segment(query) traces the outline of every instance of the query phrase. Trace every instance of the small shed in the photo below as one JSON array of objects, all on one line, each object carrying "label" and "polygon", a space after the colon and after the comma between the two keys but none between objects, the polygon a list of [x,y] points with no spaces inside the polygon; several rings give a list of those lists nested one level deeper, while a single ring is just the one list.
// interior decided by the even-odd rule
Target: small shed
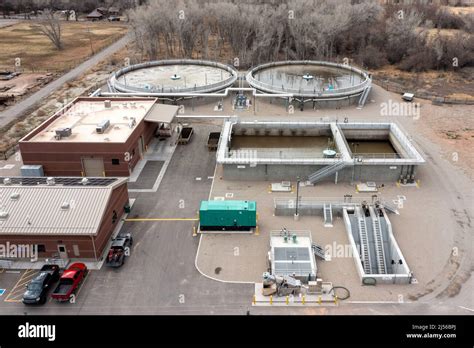
[{"label": "small shed", "polygon": [[87,15],[86,18],[89,20],[96,21],[104,19],[104,14],[99,11],[96,9]]}]

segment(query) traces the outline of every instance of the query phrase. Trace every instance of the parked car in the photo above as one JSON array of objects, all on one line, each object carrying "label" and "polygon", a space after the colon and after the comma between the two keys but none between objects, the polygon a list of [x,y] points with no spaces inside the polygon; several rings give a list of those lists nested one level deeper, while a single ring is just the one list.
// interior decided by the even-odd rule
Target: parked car
[{"label": "parked car", "polygon": [[106,261],[106,265],[110,267],[115,267],[115,268],[119,267],[123,265],[133,243],[133,239],[130,233],[126,233],[128,234],[121,235],[114,239],[112,243],[111,247],[107,255]]},{"label": "parked car", "polygon": [[412,93],[405,93],[402,95],[402,99],[405,101],[406,101],[410,102],[413,101],[414,97],[414,94]]},{"label": "parked car", "polygon": [[59,265],[44,265],[41,269],[37,276],[27,285],[25,293],[23,295],[22,302],[27,305],[32,304],[44,304],[46,301],[48,293],[54,284],[59,278]]},{"label": "parked car", "polygon": [[115,21],[119,21],[121,20],[120,17],[116,16],[109,16],[108,19],[108,21],[112,22]]},{"label": "parked car", "polygon": [[59,301],[68,301],[71,297],[72,294],[76,291],[83,280],[87,272],[87,268],[85,264],[81,263],[74,263],[64,271],[59,280],[59,283],[54,291],[51,296],[53,298]]}]

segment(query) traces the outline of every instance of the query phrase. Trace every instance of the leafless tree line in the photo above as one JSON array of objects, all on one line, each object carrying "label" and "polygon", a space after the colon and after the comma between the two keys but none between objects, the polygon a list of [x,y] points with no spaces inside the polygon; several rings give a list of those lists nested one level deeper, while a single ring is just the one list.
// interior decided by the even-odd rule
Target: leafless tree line
[{"label": "leafless tree line", "polygon": [[[171,58],[178,57],[223,60],[233,64],[237,58],[242,69],[269,61],[302,59],[341,60],[346,57],[369,68],[375,68],[388,63],[395,64],[406,70],[446,69],[455,66],[452,59],[457,58],[457,68],[474,64],[474,40],[472,34],[473,16],[457,17],[436,5],[420,5],[407,7],[392,5],[381,5],[379,1],[371,0],[362,1],[328,0],[257,1],[247,2],[183,0],[171,3],[166,0],[152,0],[148,5],[140,7],[129,13],[136,44],[144,59]],[[449,36],[437,35],[435,30],[457,28],[457,34]]]}]

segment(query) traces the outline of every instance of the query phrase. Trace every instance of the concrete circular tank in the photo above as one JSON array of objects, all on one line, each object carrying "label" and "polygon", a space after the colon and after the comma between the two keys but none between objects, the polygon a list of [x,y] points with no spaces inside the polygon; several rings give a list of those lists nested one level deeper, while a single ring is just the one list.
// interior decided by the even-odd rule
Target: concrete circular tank
[{"label": "concrete circular tank", "polygon": [[113,73],[109,80],[109,84],[112,89],[119,92],[130,93],[170,93],[178,95],[184,93],[210,93],[222,90],[232,85],[237,79],[238,73],[230,66],[215,62],[200,60],[194,60],[180,59],[178,60],[164,60],[147,62],[129,66],[121,69]]},{"label": "concrete circular tank", "polygon": [[292,94],[294,98],[315,100],[346,99],[361,95],[371,84],[371,77],[364,71],[347,65],[321,61],[283,61],[264,64],[251,69],[247,74],[246,78],[248,83],[261,92],[278,94],[285,93]]}]

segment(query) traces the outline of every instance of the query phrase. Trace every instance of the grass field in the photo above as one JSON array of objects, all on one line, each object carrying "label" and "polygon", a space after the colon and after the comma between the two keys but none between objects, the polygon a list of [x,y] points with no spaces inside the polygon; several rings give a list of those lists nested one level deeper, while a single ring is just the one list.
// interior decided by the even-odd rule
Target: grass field
[{"label": "grass field", "polygon": [[62,35],[64,48],[60,50],[56,49],[47,37],[40,33],[35,21],[25,21],[0,29],[0,45],[1,49],[0,60],[0,69],[14,70],[15,58],[21,58],[21,65],[25,72],[37,71],[58,72],[63,72],[71,69],[102,48],[112,43],[125,34],[128,29],[126,25],[106,22],[62,22]]}]

